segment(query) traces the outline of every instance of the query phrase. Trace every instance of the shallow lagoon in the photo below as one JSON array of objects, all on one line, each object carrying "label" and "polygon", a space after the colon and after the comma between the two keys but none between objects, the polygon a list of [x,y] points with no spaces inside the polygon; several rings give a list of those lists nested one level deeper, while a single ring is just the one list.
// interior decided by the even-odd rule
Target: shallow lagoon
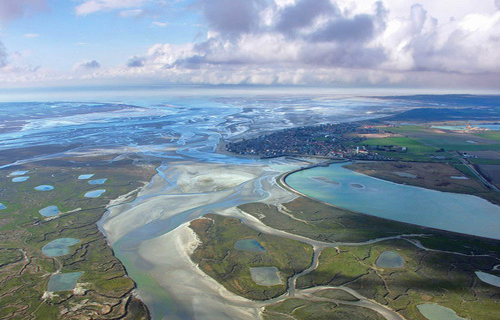
[{"label": "shallow lagoon", "polygon": [[403,258],[396,252],[392,251],[385,251],[380,254],[380,255],[376,261],[376,263],[377,267],[384,268],[403,268],[405,264],[405,262]]},{"label": "shallow lagoon", "polygon": [[66,291],[73,290],[76,286],[77,280],[82,276],[83,272],[74,272],[70,273],[63,273],[53,274],[50,278],[48,283],[48,287],[47,291],[52,292]]},{"label": "shallow lagoon", "polygon": [[79,175],[78,179],[81,180],[85,180],[89,179],[95,175],[93,174],[82,174],[84,175]]},{"label": "shallow lagoon", "polygon": [[242,239],[244,240],[239,240],[235,242],[234,247],[237,250],[251,252],[264,252],[266,251],[264,247],[257,241],[253,239]]},{"label": "shallow lagoon", "polygon": [[498,287],[500,287],[500,277],[488,273],[477,271],[479,272],[475,272],[475,273],[481,281],[482,281],[488,284]]},{"label": "shallow lagoon", "polygon": [[467,320],[461,317],[460,317],[451,309],[441,306],[437,304],[424,304],[416,306],[421,314],[429,320]]},{"label": "shallow lagoon", "polygon": [[107,178],[104,178],[102,179],[89,180],[88,183],[88,184],[93,185],[100,185],[104,184],[107,180]]},{"label": "shallow lagoon", "polygon": [[98,189],[100,190],[95,190],[86,192],[84,196],[88,198],[97,198],[101,196],[107,190],[103,189]]},{"label": "shallow lagoon", "polygon": [[[441,126],[431,126],[431,128],[441,129],[444,130],[461,131],[465,131],[467,130],[467,126],[448,126],[445,125]],[[496,131],[500,130],[500,125],[498,124],[490,124],[488,125],[473,125],[473,127],[486,129],[494,131]]]},{"label": "shallow lagoon", "polygon": [[49,206],[47,207],[40,210],[39,209],[39,213],[43,215],[45,217],[50,217],[57,216],[60,212],[57,206]]},{"label": "shallow lagoon", "polygon": [[72,238],[62,238],[54,240],[53,241],[45,245],[42,249],[43,254],[49,257],[57,257],[65,255],[69,253],[70,252],[69,247],[74,245],[80,242],[80,240]]},{"label": "shallow lagoon", "polygon": [[[346,163],[338,163],[325,167],[316,167],[291,174],[286,178],[286,182],[294,189],[309,196],[339,207],[380,217],[403,222],[467,234],[500,239],[500,207],[478,197],[462,194],[446,193],[412,186],[397,184],[357,173],[342,167]],[[318,175],[333,181],[338,181],[340,185],[334,187],[317,179]],[[349,187],[354,184],[363,185],[364,188]]]},{"label": "shallow lagoon", "polygon": [[23,182],[28,180],[29,178],[29,176],[22,176],[20,177],[16,177],[12,179],[12,182]]},{"label": "shallow lagoon", "polygon": [[40,191],[49,191],[54,189],[54,187],[50,185],[41,185],[36,187],[33,189]]},{"label": "shallow lagoon", "polygon": [[278,269],[275,267],[256,267],[254,268],[250,268],[251,277],[254,282],[260,285],[269,286],[278,285],[282,283],[280,278]]}]

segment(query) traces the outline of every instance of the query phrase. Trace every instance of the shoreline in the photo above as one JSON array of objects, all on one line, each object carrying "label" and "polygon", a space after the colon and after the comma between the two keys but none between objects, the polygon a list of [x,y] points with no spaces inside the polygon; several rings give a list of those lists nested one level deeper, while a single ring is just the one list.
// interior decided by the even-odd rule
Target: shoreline
[{"label": "shoreline", "polygon": [[[373,217],[386,221],[395,222],[404,224],[425,230],[429,230],[429,231],[448,234],[450,236],[457,236],[466,237],[483,240],[496,242],[500,242],[500,239],[497,239],[468,234],[440,229],[418,225],[413,223],[404,222],[400,221],[377,216],[357,211],[347,209],[339,207],[330,203],[325,202],[316,198],[309,196],[293,188],[286,183],[286,178],[292,174],[298,172],[308,170],[319,166],[321,165],[316,164],[309,166],[290,171],[283,174],[277,180],[278,185],[293,193],[306,198],[337,209],[344,210],[357,214]],[[348,162],[352,162],[348,160],[349,161],[337,162],[339,163]],[[438,192],[444,192],[438,190],[432,190]],[[431,189],[422,188],[422,189],[431,190]],[[368,176],[377,179],[379,178]],[[328,164],[328,165],[335,163],[335,162]],[[387,180],[380,179],[380,180],[385,181]],[[387,181],[393,183],[395,182]],[[473,196],[475,195],[467,194]],[[486,199],[483,200],[487,201]]]}]

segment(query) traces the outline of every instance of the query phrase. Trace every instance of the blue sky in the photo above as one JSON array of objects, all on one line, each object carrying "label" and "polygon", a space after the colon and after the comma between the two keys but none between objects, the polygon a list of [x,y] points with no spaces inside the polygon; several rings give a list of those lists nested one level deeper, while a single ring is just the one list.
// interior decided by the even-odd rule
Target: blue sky
[{"label": "blue sky", "polygon": [[114,10],[97,12],[83,16],[77,15],[75,2],[67,0],[51,0],[46,3],[46,8],[36,13],[28,13],[11,22],[3,28],[1,38],[6,48],[15,48],[15,51],[29,53],[27,60],[34,65],[41,65],[63,71],[72,68],[77,62],[85,60],[96,60],[105,65],[111,65],[119,61],[125,62],[132,56],[144,52],[156,43],[163,42],[177,44],[193,41],[206,35],[206,28],[199,23],[199,16],[190,6],[190,2],[182,2],[169,6],[167,11],[162,14],[143,17],[121,17],[119,12]]},{"label": "blue sky", "polygon": [[382,0],[63,0],[0,0],[0,88],[23,87],[105,85],[226,84],[373,87],[500,89],[500,0],[440,0]]}]

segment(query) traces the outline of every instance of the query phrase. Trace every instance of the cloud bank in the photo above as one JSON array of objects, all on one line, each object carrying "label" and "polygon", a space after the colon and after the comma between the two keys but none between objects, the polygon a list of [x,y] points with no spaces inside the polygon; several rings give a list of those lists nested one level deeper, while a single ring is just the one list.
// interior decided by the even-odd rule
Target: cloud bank
[{"label": "cloud bank", "polygon": [[[115,79],[123,82],[146,79],[159,83],[337,85],[363,86],[370,85],[393,86],[476,86],[499,88],[500,70],[500,0],[492,0],[479,4],[464,0],[456,0],[452,7],[430,0],[415,2],[392,0],[377,1],[365,0],[198,0],[189,8],[199,15],[206,35],[203,39],[182,44],[157,43],[144,52],[138,52],[120,65],[103,68],[96,60],[79,62],[73,70],[80,75],[82,70],[93,70],[84,74],[87,79]],[[140,16],[145,8],[151,9],[152,0],[84,0],[74,8],[77,15],[84,16],[101,12],[114,11],[121,17]],[[152,20],[150,25],[166,27],[166,23]],[[0,63],[5,60],[5,51],[0,48]]]},{"label": "cloud bank", "polygon": [[26,15],[44,10],[46,7],[46,0],[0,0],[0,23],[8,23],[15,19],[22,17]]}]

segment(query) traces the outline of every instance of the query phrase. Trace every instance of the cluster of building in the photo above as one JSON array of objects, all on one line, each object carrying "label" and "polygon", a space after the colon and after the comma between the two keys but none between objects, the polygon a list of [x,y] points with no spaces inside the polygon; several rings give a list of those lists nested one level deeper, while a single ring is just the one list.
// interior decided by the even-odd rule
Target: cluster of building
[{"label": "cluster of building", "polygon": [[365,139],[357,134],[364,134],[377,133],[378,129],[368,126],[363,126],[353,123],[344,123],[340,124],[325,124],[317,126],[303,127],[287,129],[250,139],[244,139],[240,141],[226,144],[227,151],[243,155],[257,155],[265,158],[285,156],[316,156],[332,158],[351,159],[382,160],[392,160],[394,159],[379,155],[371,150],[361,147],[355,145]]}]

